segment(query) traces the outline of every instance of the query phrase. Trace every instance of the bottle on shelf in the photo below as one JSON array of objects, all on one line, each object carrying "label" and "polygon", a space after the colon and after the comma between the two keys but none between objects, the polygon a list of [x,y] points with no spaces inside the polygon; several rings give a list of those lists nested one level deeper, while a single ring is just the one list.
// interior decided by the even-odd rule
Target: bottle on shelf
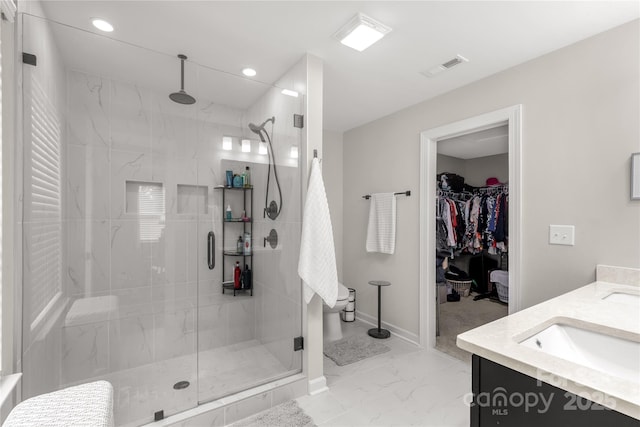
[{"label": "bottle on shelf", "polygon": [[238,254],[242,254],[244,250],[244,241],[242,237],[243,236],[239,236],[237,243],[237,247],[236,251]]},{"label": "bottle on shelf", "polygon": [[244,187],[246,188],[251,186],[250,181],[250,170],[249,166],[247,166],[243,175],[244,179],[243,178]]},{"label": "bottle on shelf", "polygon": [[245,265],[245,267],[242,273],[242,279],[241,277],[242,285],[242,289],[251,289],[251,278],[252,274],[250,269],[249,269],[248,265]]},{"label": "bottle on shelf", "polygon": [[229,221],[232,219],[232,211],[230,206],[229,204],[226,210],[226,220]]},{"label": "bottle on shelf", "polygon": [[243,250],[244,255],[250,255],[251,253],[251,234],[247,232],[245,232],[244,235],[244,252]]},{"label": "bottle on shelf", "polygon": [[234,289],[240,289],[241,287],[241,276],[242,272],[238,260],[235,265],[234,274]]}]

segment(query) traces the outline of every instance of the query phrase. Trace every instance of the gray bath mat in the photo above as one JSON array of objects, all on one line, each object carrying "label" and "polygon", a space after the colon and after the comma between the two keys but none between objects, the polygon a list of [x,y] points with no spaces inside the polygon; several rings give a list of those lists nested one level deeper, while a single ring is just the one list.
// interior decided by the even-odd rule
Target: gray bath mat
[{"label": "gray bath mat", "polygon": [[291,400],[267,410],[232,424],[232,427],[291,427],[316,427],[311,418],[306,414],[299,407],[295,401]]},{"label": "gray bath mat", "polygon": [[356,362],[366,358],[384,353],[391,349],[378,340],[365,335],[355,335],[331,342],[324,345],[324,354],[335,362],[337,365],[342,366]]}]

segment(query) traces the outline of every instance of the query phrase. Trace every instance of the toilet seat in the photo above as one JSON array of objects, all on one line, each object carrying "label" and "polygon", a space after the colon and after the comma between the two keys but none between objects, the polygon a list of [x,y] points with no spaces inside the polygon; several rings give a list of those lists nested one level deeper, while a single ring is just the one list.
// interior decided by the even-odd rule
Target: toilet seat
[{"label": "toilet seat", "polygon": [[338,283],[338,292],[337,301],[341,301],[348,300],[349,296],[349,289],[340,283]]},{"label": "toilet seat", "polygon": [[327,342],[334,341],[342,338],[342,329],[340,316],[340,312],[342,312],[349,303],[349,289],[338,281],[338,293],[336,302],[334,307],[330,307],[325,303],[323,303],[323,331],[324,341]]}]

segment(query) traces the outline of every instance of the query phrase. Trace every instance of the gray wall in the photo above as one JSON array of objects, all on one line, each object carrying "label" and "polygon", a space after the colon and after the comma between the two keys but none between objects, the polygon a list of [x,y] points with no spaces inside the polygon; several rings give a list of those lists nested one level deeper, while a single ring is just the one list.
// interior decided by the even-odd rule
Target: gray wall
[{"label": "gray wall", "polygon": [[[420,132],[426,130],[517,104],[523,104],[523,156],[523,257],[522,268],[521,301],[524,308],[588,283],[595,279],[595,265],[599,263],[640,268],[640,202],[629,200],[630,153],[640,151],[640,135],[638,120],[640,116],[639,20],[611,30],[347,132],[344,136],[344,228],[344,282],[358,291],[358,310],[376,318],[376,290],[366,282],[373,279],[389,280],[393,285],[383,291],[382,318],[410,338],[419,336],[419,204]],[[366,228],[369,204],[360,195],[372,192],[399,191],[411,188],[413,196],[398,198],[396,254],[390,255],[365,253]],[[547,245],[549,224],[575,224],[577,244],[573,247]]]}]

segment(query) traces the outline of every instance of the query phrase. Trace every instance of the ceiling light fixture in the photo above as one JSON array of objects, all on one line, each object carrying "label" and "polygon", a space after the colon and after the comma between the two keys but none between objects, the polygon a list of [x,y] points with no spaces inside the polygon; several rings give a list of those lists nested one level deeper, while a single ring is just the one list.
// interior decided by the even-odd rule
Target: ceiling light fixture
[{"label": "ceiling light fixture", "polygon": [[350,20],[350,21],[334,34],[334,37],[340,41],[341,43],[358,51],[364,50],[379,40],[392,30],[391,28],[361,13],[359,13]]},{"label": "ceiling light fixture", "polygon": [[256,76],[257,73],[256,70],[255,70],[251,68],[244,68],[242,71],[243,74],[248,77],[252,77]]},{"label": "ceiling light fixture", "polygon": [[299,96],[298,92],[288,89],[283,89],[281,92],[282,94],[293,97],[297,98]]},{"label": "ceiling light fixture", "polygon": [[105,20],[101,18],[92,18],[91,21],[93,26],[98,29],[105,32],[111,32],[115,29],[114,28],[110,23]]}]

